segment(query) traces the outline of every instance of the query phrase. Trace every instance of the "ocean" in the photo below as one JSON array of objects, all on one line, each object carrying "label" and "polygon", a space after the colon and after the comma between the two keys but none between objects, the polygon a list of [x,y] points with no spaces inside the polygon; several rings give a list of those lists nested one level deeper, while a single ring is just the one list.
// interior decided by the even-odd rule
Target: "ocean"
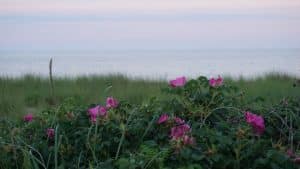
[{"label": "ocean", "polygon": [[84,75],[95,75],[118,74],[120,73],[133,78],[138,77],[156,79],[168,79],[184,75],[188,77],[197,77],[201,75],[210,77],[219,75],[230,76],[236,78],[242,76],[248,78],[259,76],[271,72],[278,72],[285,73],[300,77],[300,50],[198,50],[184,51],[166,50],[162,51],[140,50],[134,51],[0,51],[0,76],[9,76],[18,77],[27,74],[31,74],[43,76],[48,76],[49,70],[49,60],[53,57],[53,76],[68,76],[72,77]]}]

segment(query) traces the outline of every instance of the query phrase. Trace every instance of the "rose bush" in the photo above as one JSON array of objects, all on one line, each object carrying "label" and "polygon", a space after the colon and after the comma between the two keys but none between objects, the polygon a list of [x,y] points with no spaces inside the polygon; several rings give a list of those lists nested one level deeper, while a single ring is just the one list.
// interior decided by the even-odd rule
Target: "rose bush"
[{"label": "rose bush", "polygon": [[272,106],[264,106],[260,100],[248,101],[237,87],[227,85],[220,76],[216,79],[209,79],[201,77],[187,81],[184,76],[170,81],[169,86],[162,90],[169,98],[161,100],[154,98],[141,105],[132,105],[124,101],[119,101],[115,98],[109,96],[104,103],[100,103],[88,105],[83,105],[74,98],[70,98],[58,107],[46,110],[37,114],[27,114],[23,119],[12,121],[3,118],[0,123],[0,168],[120,168],[132,169],[153,168],[186,168],[190,169],[227,168],[231,169],[246,168],[258,169],[279,168],[299,168],[300,124],[300,100],[292,100],[285,98],[282,102]]}]

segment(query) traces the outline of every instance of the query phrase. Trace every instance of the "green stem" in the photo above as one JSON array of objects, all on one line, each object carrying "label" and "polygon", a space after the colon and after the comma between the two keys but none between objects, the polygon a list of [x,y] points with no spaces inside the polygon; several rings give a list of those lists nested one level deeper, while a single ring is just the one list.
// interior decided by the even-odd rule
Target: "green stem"
[{"label": "green stem", "polygon": [[129,124],[129,123],[131,120],[133,113],[136,109],[133,109],[130,114],[128,118],[125,127],[124,124],[121,124],[122,135],[119,143],[115,158],[115,160],[117,160],[120,152],[121,147],[123,143],[125,136],[126,129]]},{"label": "green stem", "polygon": [[222,109],[231,109],[235,110],[239,112],[241,112],[241,110],[235,107],[220,107],[216,108],[209,112],[202,121],[201,126],[200,124],[200,128],[202,128],[204,126],[207,119],[214,111]]},{"label": "green stem", "polygon": [[154,116],[148,125],[146,129],[141,138],[140,142],[142,142],[144,138],[145,137],[152,126],[153,122],[155,121],[155,117]]},{"label": "green stem", "polygon": [[55,129],[55,150],[54,148],[55,152],[54,151],[55,155],[54,153],[55,159],[55,169],[59,168],[58,167],[58,150],[60,145],[61,137],[58,138],[58,131],[59,125],[57,125]]}]

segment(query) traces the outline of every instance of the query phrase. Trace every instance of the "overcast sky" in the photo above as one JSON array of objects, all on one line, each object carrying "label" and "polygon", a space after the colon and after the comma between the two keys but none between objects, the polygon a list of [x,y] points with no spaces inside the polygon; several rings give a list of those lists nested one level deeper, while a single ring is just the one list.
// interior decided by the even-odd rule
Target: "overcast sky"
[{"label": "overcast sky", "polygon": [[300,48],[300,0],[192,0],[96,0],[0,0],[0,50],[117,50],[170,49],[183,50],[187,49],[244,48],[276,48]]}]

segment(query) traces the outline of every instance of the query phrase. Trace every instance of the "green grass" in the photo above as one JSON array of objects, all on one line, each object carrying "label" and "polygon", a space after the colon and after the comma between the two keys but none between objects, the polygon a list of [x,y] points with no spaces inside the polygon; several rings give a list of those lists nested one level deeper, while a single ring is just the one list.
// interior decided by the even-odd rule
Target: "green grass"
[{"label": "green grass", "polygon": [[[54,100],[51,96],[49,78],[27,75],[19,78],[4,77],[0,77],[0,117],[6,116],[11,117],[21,116],[22,115],[29,112],[36,112],[59,104],[66,98],[71,97],[75,97],[85,104],[94,103],[104,103],[106,96],[113,96],[121,100],[126,100],[132,103],[140,103],[147,100],[152,97],[167,97],[160,92],[162,88],[167,86],[166,80],[130,79],[122,75],[90,76],[73,78],[63,77],[54,77]],[[297,82],[296,78],[287,75],[273,74],[269,74],[265,76],[251,79],[238,78],[240,79],[225,78],[225,83],[232,84],[238,86],[241,90],[245,92],[245,96],[250,99],[253,99],[259,96],[264,97],[268,103],[274,103],[278,102],[285,97],[296,97],[300,98],[300,87],[298,83],[296,87],[292,86]]]},{"label": "green grass", "polygon": [[285,74],[274,73],[270,73],[263,76],[250,79],[245,79],[241,77],[238,80],[234,80],[230,78],[226,78],[228,82],[237,86],[244,92],[247,99],[254,99],[257,97],[263,97],[268,105],[269,102],[270,104],[277,103],[284,98],[288,97],[299,98],[300,98],[300,85],[299,80],[295,77],[290,76]]}]

